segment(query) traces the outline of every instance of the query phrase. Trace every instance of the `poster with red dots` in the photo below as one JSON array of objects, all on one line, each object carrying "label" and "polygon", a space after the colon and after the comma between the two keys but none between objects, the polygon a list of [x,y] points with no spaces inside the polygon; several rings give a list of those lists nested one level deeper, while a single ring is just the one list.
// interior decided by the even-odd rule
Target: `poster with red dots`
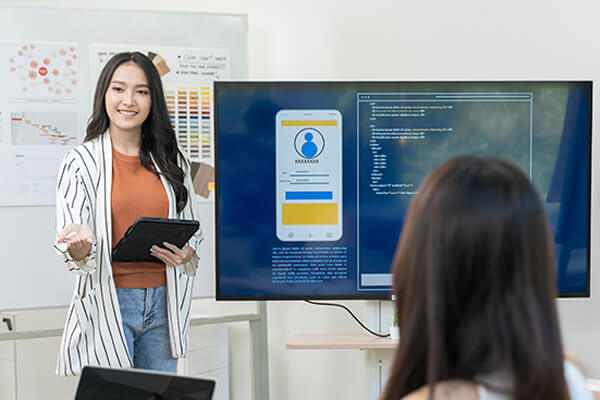
[{"label": "poster with red dots", "polygon": [[80,78],[78,49],[76,43],[58,42],[17,42],[9,44],[8,55],[8,93],[10,101],[26,100],[31,101],[77,102],[79,84]]}]

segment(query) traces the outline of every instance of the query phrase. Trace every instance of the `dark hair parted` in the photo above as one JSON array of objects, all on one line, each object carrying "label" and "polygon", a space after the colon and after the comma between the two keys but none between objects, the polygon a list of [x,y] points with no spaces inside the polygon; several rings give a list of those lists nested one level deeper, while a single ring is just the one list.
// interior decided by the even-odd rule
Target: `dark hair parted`
[{"label": "dark hair parted", "polygon": [[536,191],[526,176],[512,164],[496,159],[463,156],[446,161],[425,178],[409,208],[392,266],[393,281],[401,338],[383,400],[397,400],[426,384],[432,389],[438,381],[455,379],[468,380],[484,384],[478,377],[507,370],[514,377],[510,398],[518,400],[568,400],[568,392],[563,373],[563,353],[555,301],[556,287],[554,250],[543,205]]},{"label": "dark hair parted", "polygon": [[140,159],[143,166],[148,170],[158,176],[158,171],[154,168],[150,154],[153,156],[158,168],[173,188],[176,199],[177,212],[181,212],[187,203],[188,192],[184,184],[184,170],[179,166],[178,157],[185,160],[177,145],[176,136],[170,121],[163,91],[161,79],[155,67],[150,59],[140,52],[124,52],[115,55],[109,60],[100,73],[94,97],[92,114],[88,123],[85,141],[91,140],[100,136],[108,129],[110,121],[105,108],[105,95],[108,89],[115,70],[121,65],[128,62],[132,62],[142,69],[146,77],[151,98],[151,111],[142,126],[142,141],[140,151]]}]

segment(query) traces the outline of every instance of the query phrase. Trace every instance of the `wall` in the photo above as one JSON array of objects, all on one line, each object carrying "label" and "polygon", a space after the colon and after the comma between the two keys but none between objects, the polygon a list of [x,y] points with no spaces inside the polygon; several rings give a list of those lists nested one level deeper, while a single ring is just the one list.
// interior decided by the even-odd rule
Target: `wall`
[{"label": "wall", "polygon": [[[302,2],[279,0],[222,0],[217,3],[192,0],[174,0],[167,3],[157,0],[131,0],[126,3],[115,0],[104,0],[102,8],[140,8],[245,13],[249,14],[249,75],[251,79],[289,80],[314,79],[375,79],[379,80],[458,79],[600,79],[600,58],[596,41],[600,36],[600,3],[589,0],[512,0],[496,1],[462,0],[447,1],[361,0],[306,0]],[[326,309],[296,302],[269,303],[269,337],[271,398],[291,400],[309,398],[316,400],[334,398],[362,399],[366,397],[365,367],[364,353],[357,351],[289,351],[285,349],[286,338],[295,333],[359,331],[354,323],[338,309]],[[600,282],[600,276],[594,273],[600,260],[592,252],[592,298],[558,300],[566,348],[578,354],[587,366],[589,377],[600,378],[600,346],[596,340],[600,335],[600,297],[593,295]],[[248,399],[249,383],[246,326],[236,323],[232,330],[232,399]],[[596,161],[592,177],[592,238],[598,238],[598,165]],[[63,0],[21,0],[22,5],[51,5],[69,7],[97,7],[91,1]],[[348,302],[361,318],[367,317],[367,302]],[[226,303],[217,307],[227,310],[248,307]],[[595,119],[599,117],[597,102],[594,106]]]}]

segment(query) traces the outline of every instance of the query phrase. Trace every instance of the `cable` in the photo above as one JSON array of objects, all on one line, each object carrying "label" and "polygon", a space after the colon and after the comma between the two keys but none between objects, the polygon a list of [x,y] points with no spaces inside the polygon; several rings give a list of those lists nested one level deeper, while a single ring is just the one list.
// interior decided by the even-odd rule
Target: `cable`
[{"label": "cable", "polygon": [[389,332],[388,334],[382,334],[374,331],[370,329],[361,322],[353,313],[350,309],[343,305],[335,303],[316,302],[311,300],[305,299],[304,301],[306,302],[314,305],[333,306],[337,307],[342,308],[348,312],[356,321],[360,326],[373,335],[380,337],[388,337],[390,336]]}]

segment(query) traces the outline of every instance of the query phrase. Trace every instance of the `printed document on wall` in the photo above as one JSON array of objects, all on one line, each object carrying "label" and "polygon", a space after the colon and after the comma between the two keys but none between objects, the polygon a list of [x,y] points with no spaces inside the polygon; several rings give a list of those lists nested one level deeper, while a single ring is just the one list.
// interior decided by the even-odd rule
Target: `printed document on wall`
[{"label": "printed document on wall", "polygon": [[79,110],[80,88],[80,65],[78,45],[72,42],[18,41],[1,41],[0,46],[0,87],[5,88],[0,93],[0,154],[1,160],[0,179],[6,183],[0,197],[0,206],[31,205],[51,205],[55,203],[55,185],[60,161],[66,152],[82,141],[81,120]]}]

